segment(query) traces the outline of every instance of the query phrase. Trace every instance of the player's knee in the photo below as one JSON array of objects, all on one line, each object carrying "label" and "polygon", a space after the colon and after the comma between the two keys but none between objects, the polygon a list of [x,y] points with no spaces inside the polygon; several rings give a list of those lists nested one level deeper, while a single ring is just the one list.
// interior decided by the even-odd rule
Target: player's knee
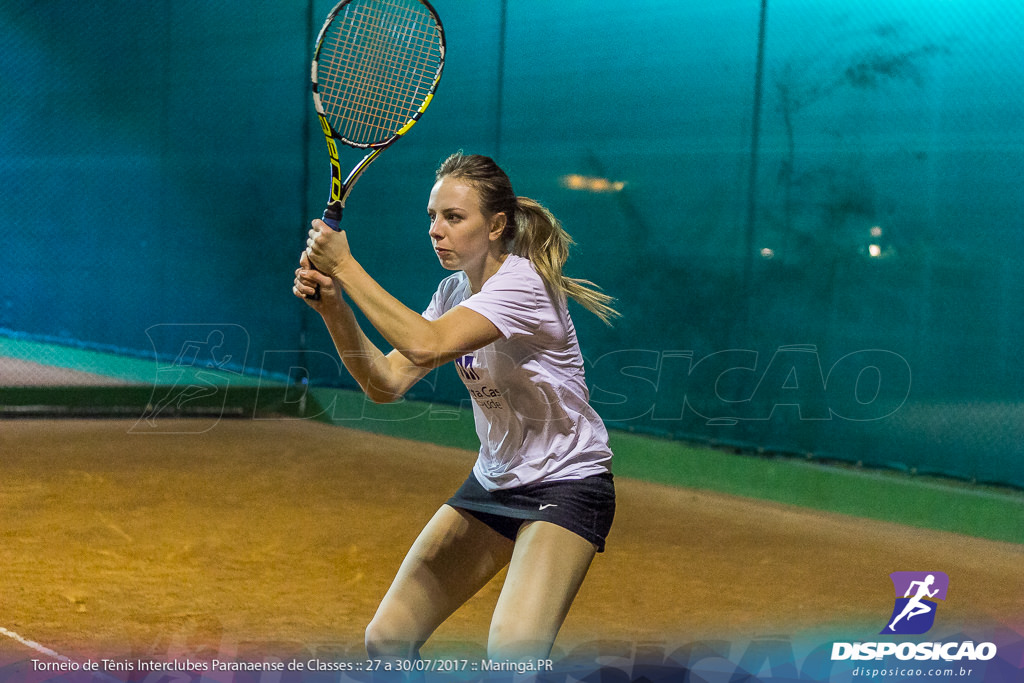
[{"label": "player's knee", "polygon": [[538,632],[544,629],[535,629],[522,622],[502,620],[494,620],[491,625],[488,640],[488,657],[493,661],[520,661],[545,659],[549,656],[553,642],[554,637]]},{"label": "player's knee", "polygon": [[387,619],[376,615],[367,626],[364,633],[364,642],[368,656],[375,659],[394,658],[414,658],[418,656],[419,644],[400,633]]},{"label": "player's knee", "polygon": [[368,655],[372,658],[377,658],[391,653],[394,638],[392,632],[383,621],[377,617],[375,617],[366,627],[364,634],[365,647]]}]

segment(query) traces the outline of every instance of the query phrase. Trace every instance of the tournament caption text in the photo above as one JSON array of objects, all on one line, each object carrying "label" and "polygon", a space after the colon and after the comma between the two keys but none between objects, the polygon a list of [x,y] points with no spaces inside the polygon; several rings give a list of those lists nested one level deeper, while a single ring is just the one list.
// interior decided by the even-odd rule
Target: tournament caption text
[{"label": "tournament caption text", "polygon": [[31,659],[34,671],[62,672],[69,671],[139,672],[265,672],[304,671],[327,672],[397,672],[401,673],[422,672],[512,672],[517,674],[553,671],[553,660],[547,659],[519,661],[506,661],[445,658],[427,659],[401,659],[391,660],[369,659],[358,661],[340,661],[314,658],[303,660],[244,661],[210,660],[198,661],[187,659],[160,661],[113,659],[99,658],[79,662],[66,660],[54,661]]}]

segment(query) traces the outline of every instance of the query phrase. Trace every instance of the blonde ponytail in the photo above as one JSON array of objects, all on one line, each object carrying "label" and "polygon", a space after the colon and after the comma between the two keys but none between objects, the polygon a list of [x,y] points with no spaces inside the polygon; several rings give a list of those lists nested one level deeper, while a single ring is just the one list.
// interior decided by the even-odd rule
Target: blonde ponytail
[{"label": "blonde ponytail", "polygon": [[570,235],[565,231],[560,222],[549,210],[533,199],[519,196],[516,200],[515,223],[514,232],[510,237],[509,252],[530,260],[549,288],[560,297],[569,297],[594,314],[607,324],[620,315],[613,307],[614,299],[603,292],[591,281],[568,277],[563,274],[562,269],[568,258],[570,246],[575,243]]},{"label": "blonde ponytail", "polygon": [[572,278],[563,275],[562,269],[567,260],[573,240],[550,211],[532,199],[516,196],[506,173],[491,158],[480,155],[466,155],[459,151],[444,160],[436,172],[437,181],[448,176],[470,182],[477,190],[483,211],[488,215],[506,214],[505,245],[509,252],[530,260],[555,296],[571,298],[608,324],[620,315],[613,307],[614,299],[600,291],[596,285],[588,280]]}]

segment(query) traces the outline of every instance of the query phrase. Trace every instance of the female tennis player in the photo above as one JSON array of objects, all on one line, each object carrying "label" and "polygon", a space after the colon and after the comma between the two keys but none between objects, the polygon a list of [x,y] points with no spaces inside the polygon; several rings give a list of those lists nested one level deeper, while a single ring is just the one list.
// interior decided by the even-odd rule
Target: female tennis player
[{"label": "female tennis player", "polygon": [[[571,240],[554,216],[536,201],[515,195],[509,177],[488,157],[459,153],[442,162],[428,200],[429,236],[442,267],[456,272],[442,280],[424,313],[412,311],[384,290],[352,257],[346,235],[315,220],[294,281],[293,292],[320,313],[347,370],[374,402],[395,401],[433,368],[453,360],[473,400],[475,426],[482,446],[470,476],[428,523],[411,548],[365,633],[370,657],[414,657],[438,626],[505,567],[509,567],[490,625],[487,654],[495,661],[548,658],[557,634],[596,553],[602,551],[614,516],[615,498],[606,428],[588,401],[581,354],[567,306],[569,296],[606,321],[616,316],[611,299],[588,282],[561,274]],[[394,349],[385,355],[363,334],[344,293]],[[317,302],[307,298],[318,288],[322,296]]]}]

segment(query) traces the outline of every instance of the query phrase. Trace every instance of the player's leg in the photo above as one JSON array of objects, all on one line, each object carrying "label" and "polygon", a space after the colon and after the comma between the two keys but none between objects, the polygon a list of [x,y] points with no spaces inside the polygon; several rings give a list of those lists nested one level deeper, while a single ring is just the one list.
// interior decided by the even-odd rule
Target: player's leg
[{"label": "player's leg", "polygon": [[443,505],[422,531],[410,549],[397,574],[366,630],[366,647],[369,656],[376,658],[396,657],[417,658],[421,646],[445,619],[496,575],[510,561],[514,543],[466,512]]},{"label": "player's leg", "polygon": [[564,528],[542,520],[524,524],[517,538],[508,573],[492,619],[488,644],[489,657],[496,661],[520,661],[548,658],[558,632],[593,560],[596,550],[591,542]]}]

